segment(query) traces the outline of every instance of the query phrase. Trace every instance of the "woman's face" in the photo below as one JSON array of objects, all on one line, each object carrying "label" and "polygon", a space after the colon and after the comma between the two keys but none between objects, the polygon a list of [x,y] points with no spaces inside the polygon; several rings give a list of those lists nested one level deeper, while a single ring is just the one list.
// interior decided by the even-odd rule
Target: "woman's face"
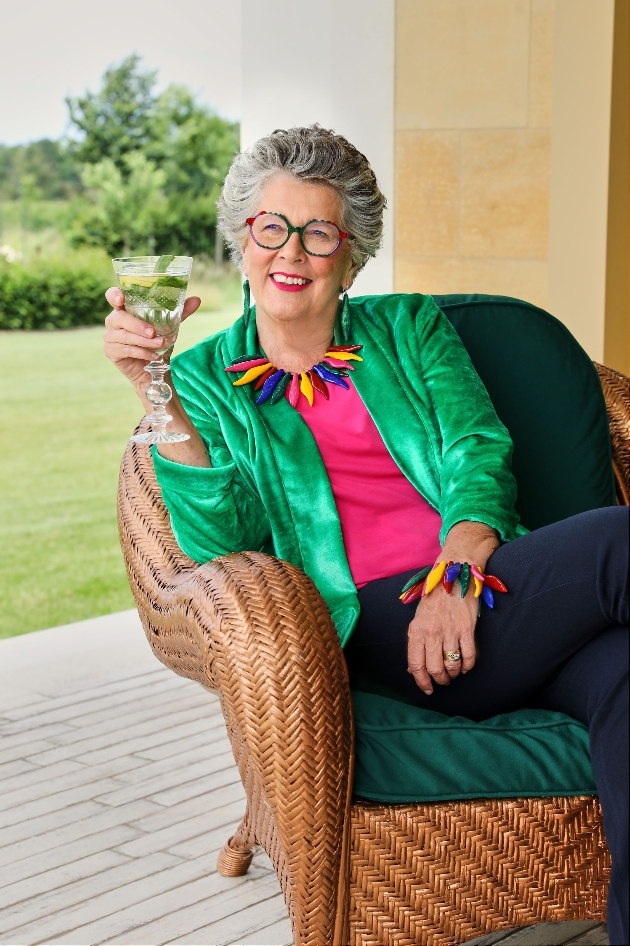
[{"label": "woman's face", "polygon": [[[340,288],[349,289],[358,268],[352,263],[348,241],[344,240],[330,257],[318,257],[307,254],[303,248],[297,233],[292,233],[287,243],[279,249],[266,249],[258,246],[249,234],[243,249],[243,270],[249,281],[258,310],[275,320],[287,322],[336,310]],[[334,189],[324,184],[303,182],[291,175],[278,173],[264,187],[256,213],[263,211],[283,214],[293,226],[299,227],[312,220],[330,220],[341,228],[340,198]],[[280,279],[296,278],[307,281],[302,285],[282,283]]]}]

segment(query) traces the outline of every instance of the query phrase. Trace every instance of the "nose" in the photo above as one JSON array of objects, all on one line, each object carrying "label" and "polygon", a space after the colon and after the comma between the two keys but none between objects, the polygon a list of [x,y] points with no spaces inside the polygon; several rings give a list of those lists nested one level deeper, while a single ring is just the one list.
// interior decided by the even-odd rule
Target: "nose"
[{"label": "nose", "polygon": [[279,251],[280,255],[288,261],[295,262],[304,261],[305,257],[305,252],[300,241],[298,232],[291,233],[291,235],[287,243]]}]

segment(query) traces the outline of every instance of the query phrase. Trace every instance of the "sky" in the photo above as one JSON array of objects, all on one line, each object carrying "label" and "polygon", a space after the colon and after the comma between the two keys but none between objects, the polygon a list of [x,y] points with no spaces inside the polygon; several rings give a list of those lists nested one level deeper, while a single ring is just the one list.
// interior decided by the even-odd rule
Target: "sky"
[{"label": "sky", "polygon": [[225,118],[240,118],[241,68],[240,0],[179,0],[175,3],[162,0],[71,0],[0,0],[0,144],[15,144],[47,137],[55,139],[68,132],[68,112],[63,98],[82,94],[88,88],[96,92],[105,68],[135,51],[142,56],[145,67],[158,70],[159,89],[172,82],[186,84]]}]

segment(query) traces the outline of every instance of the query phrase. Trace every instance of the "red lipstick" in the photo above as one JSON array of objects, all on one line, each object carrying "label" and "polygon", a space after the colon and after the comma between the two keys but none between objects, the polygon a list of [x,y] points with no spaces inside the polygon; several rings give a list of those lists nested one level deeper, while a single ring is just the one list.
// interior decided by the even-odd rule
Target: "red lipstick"
[{"label": "red lipstick", "polygon": [[274,277],[280,276],[286,279],[306,279],[306,277],[299,276],[298,274],[291,274],[280,272],[276,272],[271,274],[270,273],[270,278],[275,287],[282,291],[295,292],[303,290],[310,286],[312,281],[307,279],[307,281],[302,284],[288,283],[278,280]]}]

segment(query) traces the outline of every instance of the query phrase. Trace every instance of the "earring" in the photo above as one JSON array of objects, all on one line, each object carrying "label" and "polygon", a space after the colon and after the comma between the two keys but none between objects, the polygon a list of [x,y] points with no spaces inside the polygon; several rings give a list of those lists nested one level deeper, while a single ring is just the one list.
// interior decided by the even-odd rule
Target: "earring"
[{"label": "earring", "polygon": [[343,302],[341,316],[341,327],[344,338],[348,339],[350,330],[350,319],[351,319],[349,298],[347,292],[345,292],[343,298]]},{"label": "earring", "polygon": [[245,328],[247,328],[249,323],[250,317],[250,290],[249,281],[246,279],[243,284],[244,299],[243,312],[242,316]]}]

